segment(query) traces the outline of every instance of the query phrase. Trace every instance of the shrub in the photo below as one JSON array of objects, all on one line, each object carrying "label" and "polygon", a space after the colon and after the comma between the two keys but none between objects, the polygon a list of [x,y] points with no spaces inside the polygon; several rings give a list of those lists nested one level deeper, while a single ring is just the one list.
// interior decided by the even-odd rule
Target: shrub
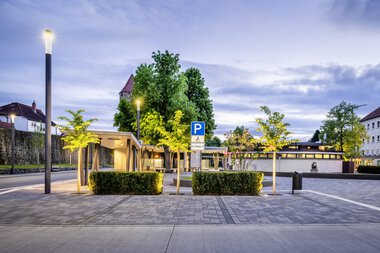
[{"label": "shrub", "polygon": [[240,172],[193,172],[193,180],[192,187],[194,195],[257,195],[261,192],[263,177],[263,173],[251,171],[244,171]]},{"label": "shrub", "polygon": [[359,167],[358,165],[357,171],[360,173],[377,174],[380,174],[380,166],[366,166],[360,165]]},{"label": "shrub", "polygon": [[117,195],[121,194],[140,195],[153,195],[162,193],[163,187],[163,173],[153,172],[136,172],[114,171],[107,171],[105,172],[95,172],[91,173],[89,179],[89,189],[95,194],[113,194]]}]

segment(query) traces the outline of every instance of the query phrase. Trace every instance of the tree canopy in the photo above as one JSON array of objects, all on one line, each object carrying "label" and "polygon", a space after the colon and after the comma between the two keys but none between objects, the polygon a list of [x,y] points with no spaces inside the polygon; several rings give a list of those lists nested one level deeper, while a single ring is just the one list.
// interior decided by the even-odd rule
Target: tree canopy
[{"label": "tree canopy", "polygon": [[[136,99],[142,100],[141,111],[141,122],[140,126],[141,132],[141,139],[146,143],[156,145],[162,137],[162,132],[157,132],[157,125],[169,131],[171,126],[169,122],[174,116],[179,109],[183,114],[181,119],[184,124],[190,124],[191,121],[205,121],[206,125],[206,137],[211,137],[215,128],[215,124],[212,105],[207,87],[205,87],[203,78],[199,70],[195,68],[191,68],[182,73],[179,61],[179,55],[167,52],[162,53],[158,51],[152,54],[153,63],[149,64],[141,64],[137,69],[135,74],[131,100],[129,101],[121,99],[119,103],[118,110],[114,117],[114,126],[117,126],[119,131],[125,131],[136,132],[136,107],[135,103]],[[165,167],[169,168],[167,156],[168,149],[164,145],[165,155]]]},{"label": "tree canopy", "polygon": [[288,139],[291,133],[287,129],[290,124],[283,122],[285,115],[278,112],[273,112],[266,106],[261,106],[260,108],[262,112],[263,112],[267,115],[267,119],[257,118],[256,121],[259,126],[256,130],[262,133],[260,140],[260,142],[263,148],[264,152],[276,152],[280,150],[285,146],[289,145],[293,141]]},{"label": "tree canopy", "polygon": [[237,169],[242,170],[246,170],[253,161],[253,159],[257,158],[257,153],[253,153],[249,151],[254,151],[258,144],[258,142],[252,135],[246,127],[242,126],[237,126],[234,131],[230,131],[225,134],[226,139],[224,145],[228,147],[229,151],[232,152],[232,162],[236,167]]},{"label": "tree canopy", "polygon": [[360,155],[359,150],[363,143],[363,140],[367,138],[367,133],[364,125],[360,124],[360,118],[357,116],[355,111],[358,109],[359,105],[352,104],[342,101],[339,105],[332,107],[326,116],[326,120],[322,121],[322,124],[320,134],[320,138],[323,143],[334,146],[338,150],[343,151],[346,158],[359,157]]}]

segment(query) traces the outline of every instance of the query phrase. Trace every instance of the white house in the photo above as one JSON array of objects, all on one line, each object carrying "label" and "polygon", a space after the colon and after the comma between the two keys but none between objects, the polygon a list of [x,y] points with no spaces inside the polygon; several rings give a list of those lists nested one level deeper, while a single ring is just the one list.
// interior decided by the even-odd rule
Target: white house
[{"label": "white house", "polygon": [[[0,107],[0,122],[11,123],[11,115],[16,115],[14,123],[15,129],[21,131],[33,132],[37,132],[44,133],[45,131],[45,116],[41,109],[37,109],[37,105],[34,100],[31,106],[20,103],[14,102]],[[52,126],[51,133],[56,135],[60,134],[59,133],[58,129],[54,126],[57,125],[53,122],[51,122]]]},{"label": "white house", "polygon": [[375,165],[380,165],[380,107],[370,113],[363,118],[359,121],[366,127],[369,138],[368,140],[364,140],[364,144],[361,148],[361,153],[363,154],[365,162]]}]

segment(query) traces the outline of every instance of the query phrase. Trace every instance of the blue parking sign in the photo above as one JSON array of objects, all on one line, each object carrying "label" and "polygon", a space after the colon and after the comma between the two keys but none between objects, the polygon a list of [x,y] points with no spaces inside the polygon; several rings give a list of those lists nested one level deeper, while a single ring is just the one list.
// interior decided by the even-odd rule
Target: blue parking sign
[{"label": "blue parking sign", "polygon": [[191,122],[191,135],[199,136],[200,135],[205,135],[205,122],[193,121],[195,122]]}]

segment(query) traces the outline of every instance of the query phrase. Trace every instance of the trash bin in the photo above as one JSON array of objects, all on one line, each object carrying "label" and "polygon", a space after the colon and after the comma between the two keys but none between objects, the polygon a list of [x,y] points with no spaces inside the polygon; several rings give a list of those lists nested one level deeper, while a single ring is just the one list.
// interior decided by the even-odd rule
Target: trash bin
[{"label": "trash bin", "polygon": [[302,190],[302,172],[299,172],[295,171],[293,175],[292,190],[292,194],[294,194],[294,190]]}]

